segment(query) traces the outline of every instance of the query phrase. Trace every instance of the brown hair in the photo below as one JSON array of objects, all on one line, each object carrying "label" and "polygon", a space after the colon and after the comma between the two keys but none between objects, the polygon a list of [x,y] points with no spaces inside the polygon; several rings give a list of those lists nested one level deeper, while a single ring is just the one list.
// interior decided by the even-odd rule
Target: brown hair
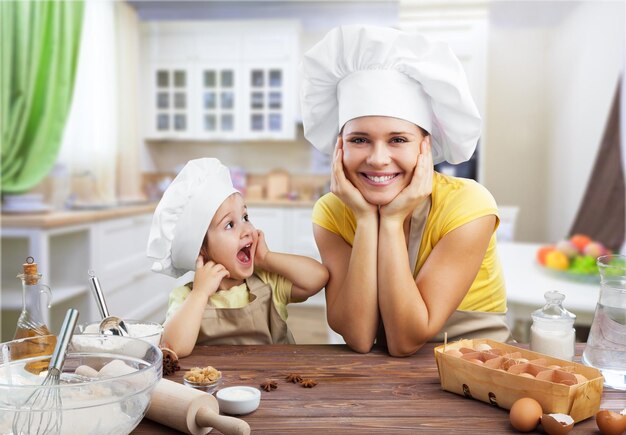
[{"label": "brown hair", "polygon": [[[430,133],[421,127],[419,125],[415,124],[422,134],[424,137],[430,136]],[[345,123],[344,126],[342,126],[338,134],[338,137],[342,136],[344,127],[345,127]]]},{"label": "brown hair", "polygon": [[205,264],[211,259],[209,259],[208,244],[208,232],[204,237],[199,253],[200,257],[201,255]]}]

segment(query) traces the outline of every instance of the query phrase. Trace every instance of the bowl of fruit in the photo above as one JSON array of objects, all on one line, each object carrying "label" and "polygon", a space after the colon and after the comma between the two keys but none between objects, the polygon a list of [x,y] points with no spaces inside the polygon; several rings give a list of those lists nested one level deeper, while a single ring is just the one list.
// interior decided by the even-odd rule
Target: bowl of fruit
[{"label": "bowl of fruit", "polygon": [[548,273],[580,281],[591,282],[599,282],[599,273],[596,261],[598,257],[605,255],[611,254],[611,251],[604,246],[601,242],[593,240],[589,236],[582,234],[575,234],[569,238],[562,240],[555,244],[543,246],[537,251],[536,258],[539,265]]}]

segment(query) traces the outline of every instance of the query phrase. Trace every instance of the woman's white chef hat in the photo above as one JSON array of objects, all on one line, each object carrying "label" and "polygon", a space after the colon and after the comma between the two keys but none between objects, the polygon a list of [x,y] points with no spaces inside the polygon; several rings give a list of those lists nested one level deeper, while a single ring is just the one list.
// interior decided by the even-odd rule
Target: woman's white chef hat
[{"label": "woman's white chef hat", "polygon": [[474,151],[481,131],[481,119],[472,97],[461,63],[445,43],[430,41],[423,36],[390,28],[358,25],[350,25],[333,29],[304,55],[301,95],[302,113],[305,137],[322,152],[331,154],[340,130],[347,121],[364,116],[385,116],[399,118],[414,123],[430,133],[434,163],[445,161],[455,164],[468,160]]},{"label": "woman's white chef hat", "polygon": [[206,233],[214,215],[224,200],[237,191],[233,186],[228,168],[215,158],[202,158],[189,161],[183,168],[165,191],[154,213],[147,249],[147,256],[155,261],[152,266],[153,271],[180,278],[185,272],[195,270],[196,261]]}]

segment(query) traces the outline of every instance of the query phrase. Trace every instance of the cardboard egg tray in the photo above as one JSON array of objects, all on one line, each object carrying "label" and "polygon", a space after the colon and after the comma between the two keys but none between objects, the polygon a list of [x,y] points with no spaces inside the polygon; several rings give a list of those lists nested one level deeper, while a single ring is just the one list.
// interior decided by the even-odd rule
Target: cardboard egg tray
[{"label": "cardboard egg tray", "polygon": [[[593,416],[599,410],[603,388],[603,378],[599,370],[581,364],[552,357],[488,339],[473,339],[456,341],[435,347],[434,351],[442,389],[491,404],[509,410],[514,402],[523,397],[533,398],[541,404],[544,413],[559,413],[568,414],[577,422]],[[477,346],[484,343],[492,347],[491,351],[472,351]],[[444,352],[454,348],[462,352],[464,356],[455,356]],[[583,375],[588,380],[580,382],[576,375]],[[561,366],[557,370],[548,366]],[[522,372],[533,376],[521,375]]]}]

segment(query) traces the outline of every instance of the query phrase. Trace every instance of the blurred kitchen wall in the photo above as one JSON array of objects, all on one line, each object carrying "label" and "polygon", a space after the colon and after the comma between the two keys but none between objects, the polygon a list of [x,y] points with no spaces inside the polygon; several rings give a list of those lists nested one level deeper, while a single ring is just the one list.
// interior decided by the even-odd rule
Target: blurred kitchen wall
[{"label": "blurred kitchen wall", "polygon": [[516,239],[545,242],[557,241],[566,237],[575,217],[591,173],[619,76],[623,73],[625,45],[625,3],[609,1],[555,2],[491,2],[490,11],[486,128],[485,183],[500,204],[514,204],[520,206]]},{"label": "blurred kitchen wall", "polygon": [[[146,1],[127,0],[129,4],[135,9],[143,25],[153,22],[190,21],[238,21],[245,20],[264,21],[289,20],[297,22],[300,27],[298,44],[300,57],[334,27],[349,24],[369,24],[383,26],[397,26],[400,1],[395,0],[303,1]],[[303,137],[299,100],[295,106],[296,134],[294,140],[282,141],[263,140],[245,141],[238,140],[192,141],[146,141],[142,149],[142,172],[172,172],[191,159],[209,156],[219,158],[225,165],[241,167],[249,173],[266,173],[281,166],[296,174],[314,172],[325,169],[317,163],[324,158]],[[326,165],[331,163],[327,158]]]},{"label": "blurred kitchen wall", "polygon": [[[126,33],[151,20],[205,20],[282,19],[297,20],[301,23],[300,52],[304,52],[334,26],[349,23],[363,23],[398,26],[402,8],[425,9],[430,16],[455,14],[459,8],[467,14],[484,15],[487,29],[486,70],[483,147],[480,157],[481,173],[480,181],[490,189],[499,205],[520,206],[515,239],[525,241],[551,242],[565,237],[575,217],[594,162],[618,76],[623,71],[626,12],[623,1],[501,1],[425,0],[363,1],[336,2],[302,1],[240,2],[127,1]],[[119,140],[128,150],[135,145],[134,151],[121,158],[126,175],[118,177],[129,192],[117,192],[121,196],[134,196],[136,172],[170,172],[189,159],[210,155],[222,158],[227,165],[242,166],[251,173],[264,173],[280,165],[298,173],[312,171],[317,155],[302,135],[302,127],[298,124],[296,138],[290,141],[223,142],[167,142],[145,143],[142,131],[122,131],[128,138]],[[130,97],[132,105],[126,99],[123,109],[137,108],[122,116],[134,126],[144,110],[142,99],[132,102],[133,93],[129,89],[120,91]],[[130,46],[124,36],[126,51],[135,50],[136,41]],[[124,63],[137,69],[136,58],[132,60]]]}]

